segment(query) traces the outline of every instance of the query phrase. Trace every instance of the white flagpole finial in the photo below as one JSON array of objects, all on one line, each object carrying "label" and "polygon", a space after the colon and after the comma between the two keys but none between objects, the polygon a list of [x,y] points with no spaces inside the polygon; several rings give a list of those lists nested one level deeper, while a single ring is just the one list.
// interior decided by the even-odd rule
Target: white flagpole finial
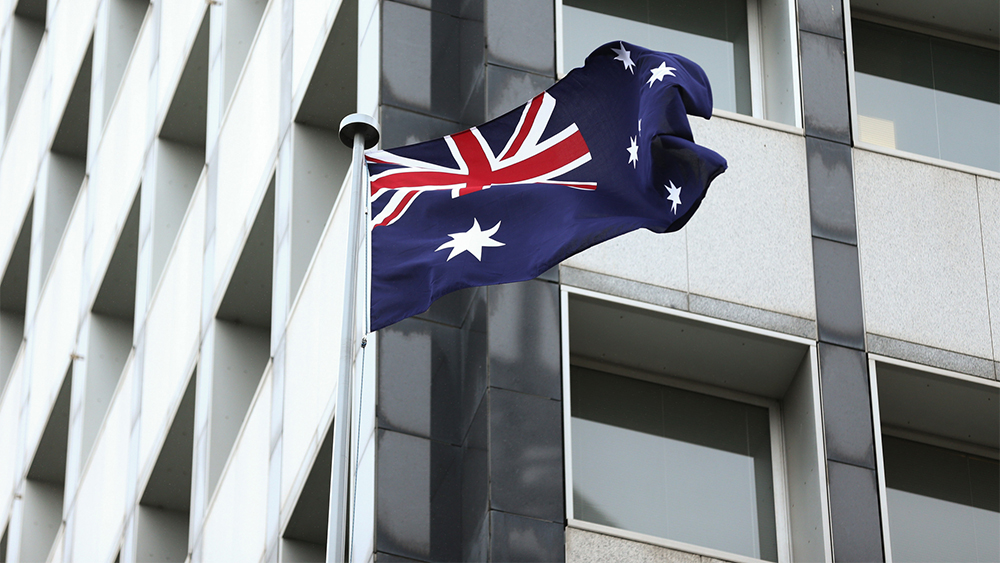
[{"label": "white flagpole finial", "polygon": [[378,126],[374,119],[366,114],[355,113],[344,117],[340,124],[340,138],[345,145],[353,148],[356,134],[361,134],[363,138],[365,150],[372,148],[377,144],[380,137]]}]

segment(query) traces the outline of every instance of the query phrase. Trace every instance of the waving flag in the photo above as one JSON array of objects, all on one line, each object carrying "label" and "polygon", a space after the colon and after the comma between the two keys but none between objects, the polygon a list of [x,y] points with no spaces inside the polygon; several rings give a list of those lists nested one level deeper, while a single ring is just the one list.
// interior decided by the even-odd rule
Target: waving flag
[{"label": "waving flag", "polygon": [[371,325],[372,331],[426,310],[437,297],[462,288],[532,279],[560,261],[595,244],[641,227],[659,233],[679,230],[698,208],[712,179],[727,168],[723,157],[694,142],[687,115],[711,117],[712,97],[707,77],[700,67],[684,57],[652,51],[620,41],[597,48],[583,65],[523,106],[485,124],[444,138],[395,149],[369,152],[366,156],[371,182],[371,226],[372,258]]}]

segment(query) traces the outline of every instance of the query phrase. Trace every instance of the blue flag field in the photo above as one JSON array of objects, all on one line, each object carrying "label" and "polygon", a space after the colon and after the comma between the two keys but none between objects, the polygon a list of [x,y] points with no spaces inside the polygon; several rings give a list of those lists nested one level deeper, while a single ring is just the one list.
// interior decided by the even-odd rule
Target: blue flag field
[{"label": "blue flag field", "polygon": [[365,154],[371,181],[371,331],[425,311],[438,297],[462,288],[529,280],[574,254],[603,241],[642,227],[658,233],[679,230],[697,210],[712,180],[726,169],[725,158],[694,142],[687,115],[711,118],[712,96],[707,76],[697,64],[681,56],[652,51],[624,42],[612,42],[593,51],[584,64],[528,103],[484,125],[420,144]]}]

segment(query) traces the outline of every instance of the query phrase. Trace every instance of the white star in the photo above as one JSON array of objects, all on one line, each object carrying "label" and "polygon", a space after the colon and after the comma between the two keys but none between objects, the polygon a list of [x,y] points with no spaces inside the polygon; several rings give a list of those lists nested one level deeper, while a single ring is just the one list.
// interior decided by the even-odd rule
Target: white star
[{"label": "white star", "polygon": [[472,227],[469,231],[462,233],[455,233],[447,235],[454,239],[444,243],[434,251],[439,251],[448,248],[453,248],[446,261],[449,261],[456,256],[467,251],[481,262],[482,247],[500,247],[506,244],[490,238],[498,231],[500,224],[499,220],[496,225],[486,231],[482,231],[477,219],[474,218],[474,223]]},{"label": "white star", "polygon": [[623,42],[620,42],[620,49],[612,48],[612,49],[617,55],[614,60],[619,60],[623,62],[624,67],[634,74],[633,68],[635,63],[632,60],[630,56],[630,52],[624,48]]},{"label": "white star", "polygon": [[652,75],[647,83],[651,88],[655,81],[662,81],[665,75],[674,76],[673,72],[676,68],[666,66],[665,62],[661,62],[660,66],[650,71]]},{"label": "white star", "polygon": [[629,160],[628,162],[633,164],[633,168],[635,168],[638,160],[638,156],[637,151],[638,151],[638,147],[636,143],[636,137],[631,137],[631,146],[627,148],[629,155]]},{"label": "white star", "polygon": [[668,191],[668,195],[667,200],[673,202],[672,209],[671,209],[674,214],[676,214],[677,206],[681,204],[680,193],[682,188],[674,186],[673,181],[668,180],[669,186],[664,186]]},{"label": "white star", "polygon": [[638,122],[638,132],[641,133],[641,119],[639,119]]}]

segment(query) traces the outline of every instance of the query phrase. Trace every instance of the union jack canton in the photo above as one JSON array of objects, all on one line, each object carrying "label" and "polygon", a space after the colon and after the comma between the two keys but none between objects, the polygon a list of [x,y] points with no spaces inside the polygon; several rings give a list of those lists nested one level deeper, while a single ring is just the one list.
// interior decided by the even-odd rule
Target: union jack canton
[{"label": "union jack canton", "polygon": [[572,255],[598,243],[642,227],[660,233],[679,230],[698,208],[712,180],[726,169],[726,159],[694,142],[687,115],[711,117],[712,95],[707,77],[699,66],[686,58],[617,41],[600,47],[579,67],[528,103],[488,123],[443,138],[394,149],[366,153],[371,183],[371,327],[374,331],[426,310],[437,298],[460,288],[530,280]]}]

